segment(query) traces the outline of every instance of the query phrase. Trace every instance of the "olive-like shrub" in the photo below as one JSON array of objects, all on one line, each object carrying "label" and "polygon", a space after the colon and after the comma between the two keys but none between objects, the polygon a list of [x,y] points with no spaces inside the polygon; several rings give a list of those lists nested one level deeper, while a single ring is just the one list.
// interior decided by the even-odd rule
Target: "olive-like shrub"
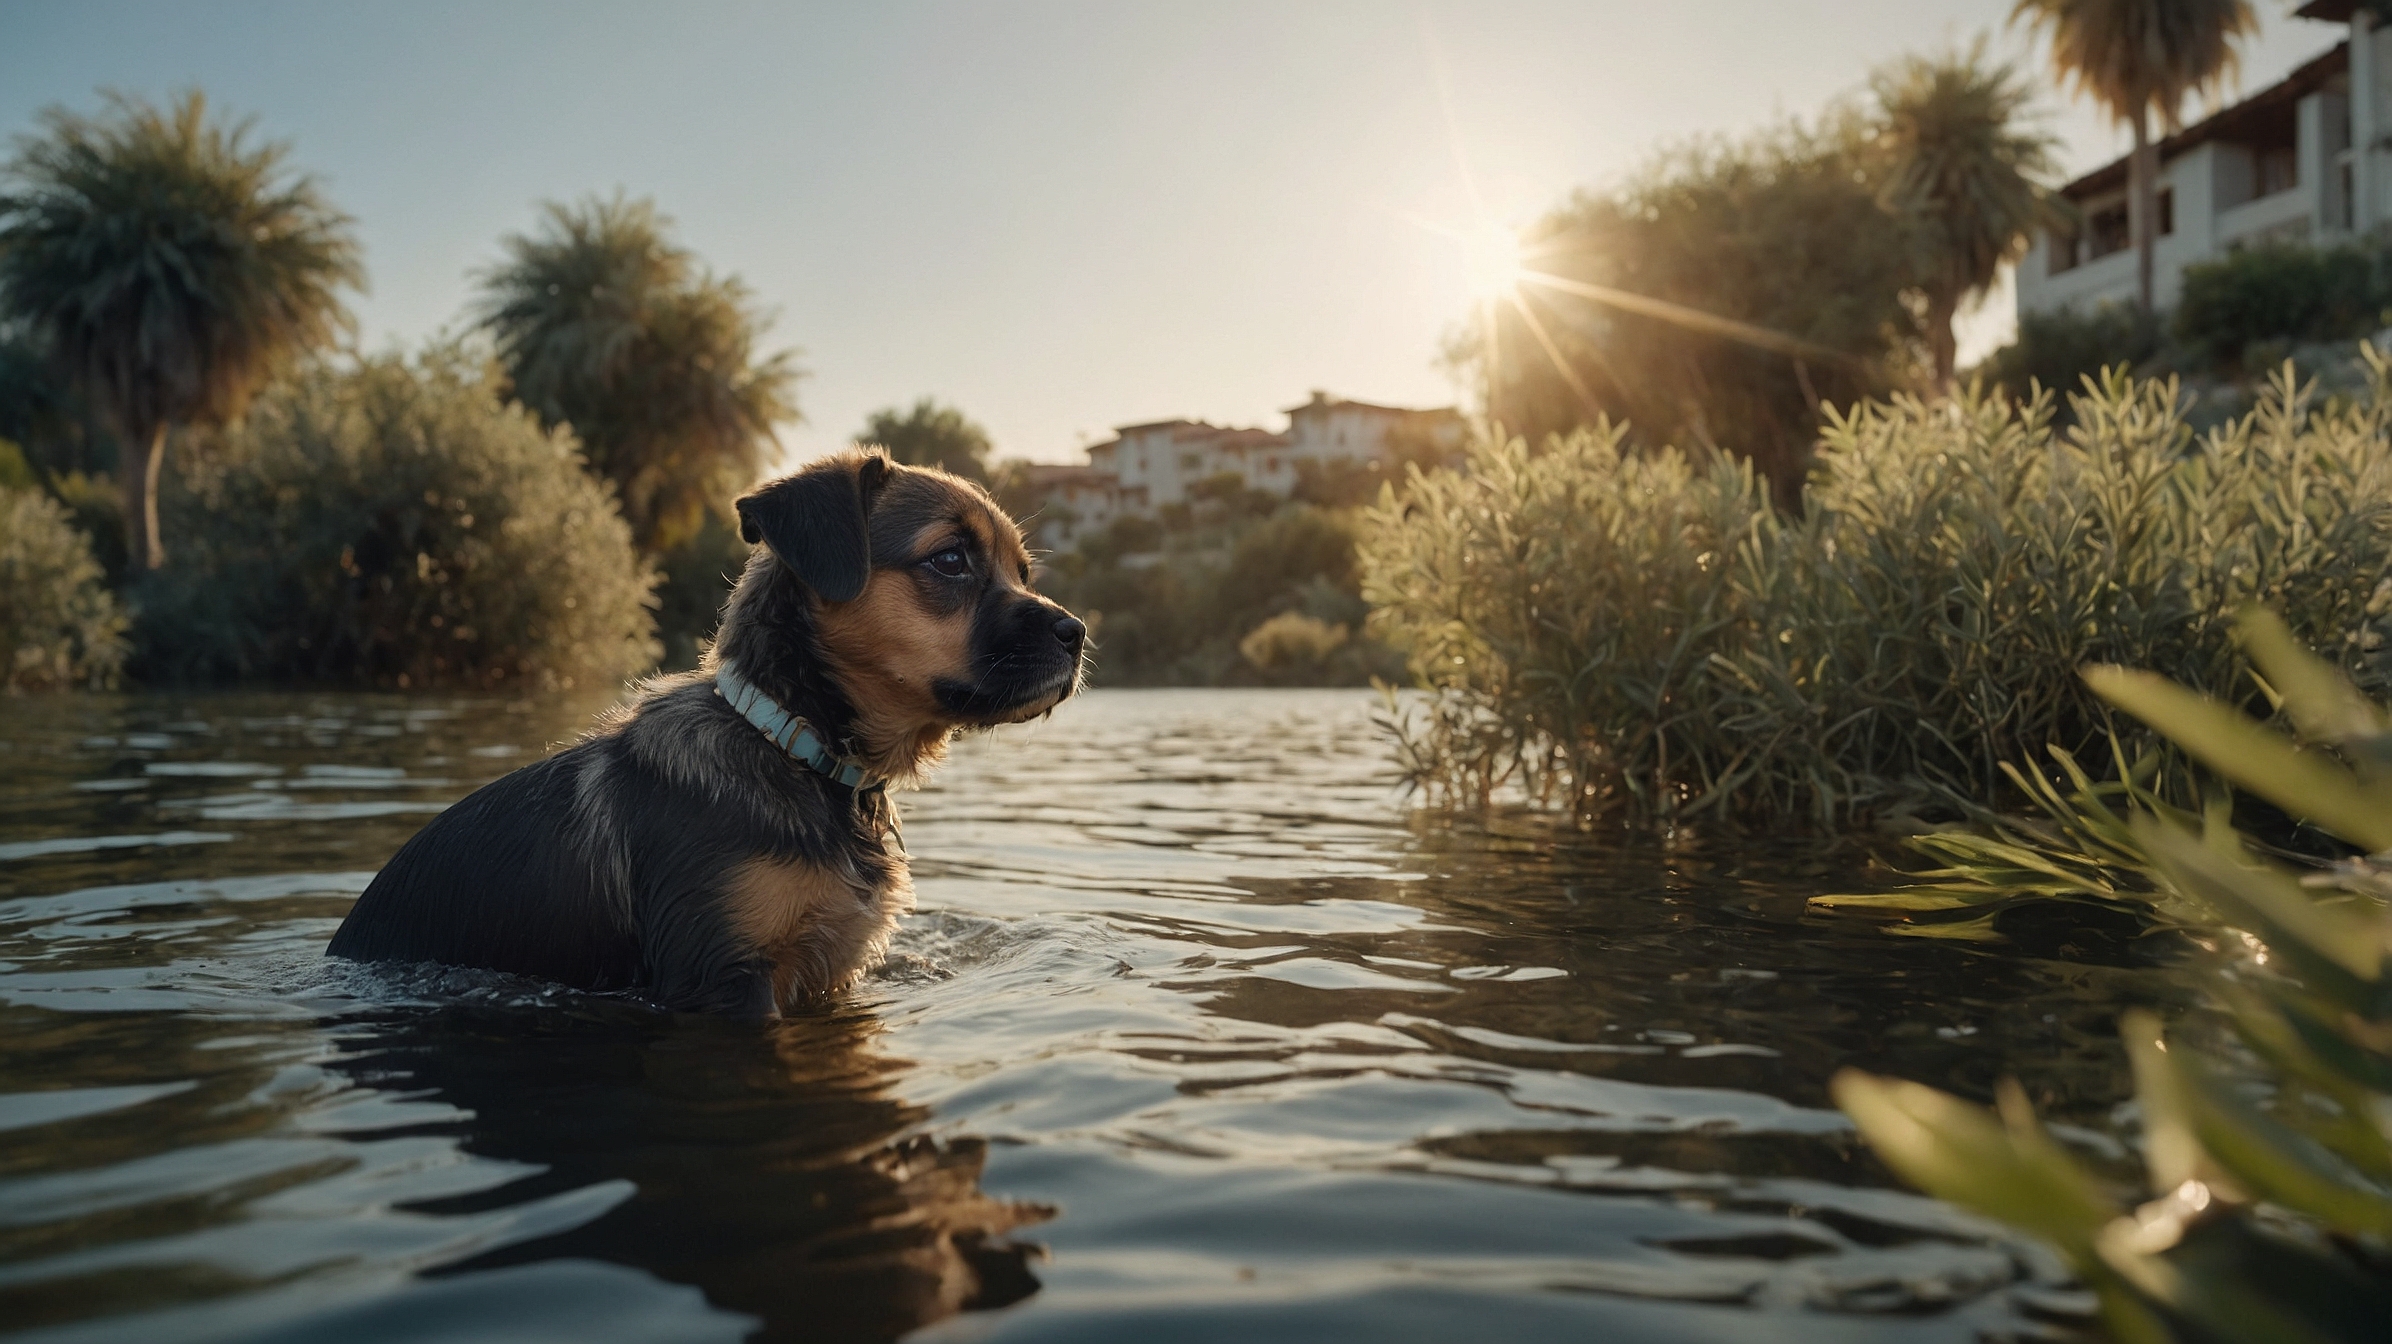
[{"label": "olive-like shrub", "polygon": [[2265,713],[2227,628],[2243,603],[2264,601],[2377,694],[2392,684],[2392,445],[2392,367],[2370,350],[2371,393],[2324,406],[2284,375],[2253,414],[2197,438],[2182,420],[2177,386],[2114,375],[2073,401],[2074,424],[2059,430],[2049,394],[2023,404],[1994,395],[1863,405],[1825,427],[1800,518],[1778,513],[1744,464],[1627,450],[1617,430],[1576,433],[1536,449],[1516,440],[1477,443],[1463,472],[1429,473],[1368,515],[1359,555],[1376,630],[1405,649],[1426,696],[1398,717],[1404,761],[1415,782],[1455,802],[1482,801],[1511,787],[1582,812],[1669,823],[1700,817],[1827,824],[2004,798],[2006,762],[2041,762],[2052,745],[2089,761],[2109,758],[2110,734],[2137,735],[2082,686],[2077,669],[2100,662],[2143,667]]},{"label": "olive-like shrub", "polygon": [[38,490],[0,487],[0,691],[48,690],[72,686],[104,686],[114,682],[127,654],[126,615],[107,587],[89,538],[72,526],[60,505]]},{"label": "olive-like shrub", "polygon": [[140,670],[151,677],[185,680],[259,679],[403,688],[591,685],[632,676],[654,666],[653,573],[638,556],[608,488],[586,472],[570,434],[543,431],[527,410],[502,402],[494,373],[457,346],[437,346],[414,360],[392,355],[308,368],[266,394],[206,452],[185,454],[162,499],[170,535],[185,538],[169,567],[138,589]]}]

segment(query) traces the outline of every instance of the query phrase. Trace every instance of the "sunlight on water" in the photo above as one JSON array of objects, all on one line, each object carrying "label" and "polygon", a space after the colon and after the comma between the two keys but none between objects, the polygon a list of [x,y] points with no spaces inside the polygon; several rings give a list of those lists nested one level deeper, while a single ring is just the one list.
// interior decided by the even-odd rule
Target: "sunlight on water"
[{"label": "sunlight on water", "polygon": [[46,1339],[884,1339],[920,1327],[962,1338],[1359,1337],[1940,1340],[2034,1331],[2083,1307],[2042,1252],[1893,1184],[1824,1099],[1824,1079],[1849,1062],[1980,1093],[2013,1069],[2091,1157],[2118,1163],[2116,1011],[2175,994],[2169,974],[2089,937],[2028,951],[1921,943],[1803,914],[1806,895],[1863,881],[1849,852],[1765,840],[1668,848],[1549,834],[1525,818],[1464,827],[1415,816],[1398,793],[1369,697],[1346,691],[1094,693],[1043,722],[968,742],[905,813],[921,903],[890,960],[848,1008],[767,1029],[671,1016],[534,982],[426,967],[368,972],[319,955],[348,903],[425,815],[575,734],[593,706],[294,695],[20,700],[0,706],[0,1321]]}]

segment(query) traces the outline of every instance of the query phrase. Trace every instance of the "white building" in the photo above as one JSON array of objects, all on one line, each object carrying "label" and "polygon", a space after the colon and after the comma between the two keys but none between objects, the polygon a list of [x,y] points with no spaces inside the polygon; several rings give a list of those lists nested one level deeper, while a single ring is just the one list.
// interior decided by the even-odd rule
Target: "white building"
[{"label": "white building", "polygon": [[1026,534],[1040,547],[1059,551],[1071,549],[1087,537],[1103,533],[1121,515],[1147,513],[1142,491],[1124,490],[1112,475],[1086,465],[1028,464],[1021,480],[1024,494],[1038,501],[1031,513],[1019,520]]},{"label": "white building", "polygon": [[1209,487],[1235,486],[1285,497],[1293,495],[1306,466],[1321,470],[1392,462],[1416,443],[1449,452],[1459,448],[1465,425],[1452,409],[1418,410],[1340,399],[1316,390],[1307,402],[1285,410],[1290,424],[1284,432],[1218,426],[1198,420],[1170,419],[1117,427],[1114,438],[1087,448],[1088,466],[1034,466],[1024,484],[1043,501],[1032,524],[1039,545],[1066,550],[1125,516],[1150,517],[1164,508],[1190,503]]},{"label": "white building", "polygon": [[[2360,0],[2313,0],[2296,11],[2300,17],[2346,24],[2348,37],[2280,82],[2162,141],[2154,264],[2155,303],[2164,310],[2176,305],[2185,267],[2240,247],[2269,242],[2327,243],[2380,229],[2392,218],[2392,33],[2379,32],[2373,12]],[[2135,301],[2138,271],[2127,218],[2127,162],[2122,158],[2061,188],[2083,219],[2075,232],[2038,232],[2017,269],[2017,304],[2022,315]]]}]

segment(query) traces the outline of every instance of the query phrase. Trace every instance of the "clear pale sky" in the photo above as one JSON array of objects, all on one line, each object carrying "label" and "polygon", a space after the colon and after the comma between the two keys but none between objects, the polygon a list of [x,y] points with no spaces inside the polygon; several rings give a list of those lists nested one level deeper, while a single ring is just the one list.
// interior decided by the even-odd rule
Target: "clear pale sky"
[{"label": "clear pale sky", "polygon": [[[1183,415],[1272,427],[1310,388],[1407,405],[1453,401],[1436,352],[1469,303],[1459,248],[1420,222],[1463,224],[1473,216],[1455,142],[1492,217],[1521,225],[1577,187],[1613,181],[1670,141],[1812,112],[1885,58],[1993,32],[1998,51],[2025,55],[2026,39],[2002,27],[2010,0],[1719,0],[1678,6],[1623,0],[1438,3],[746,3],[436,2],[0,0],[0,132],[26,132],[44,105],[94,109],[101,86],[159,99],[192,85],[281,140],[359,223],[372,289],[355,303],[365,343],[415,342],[455,321],[501,236],[531,224],[535,202],[619,189],[654,197],[710,266],[743,276],[779,315],[772,342],[802,348],[804,423],[783,431],[792,458],[842,444],[871,409],[933,393],[986,423],[1004,454],[1063,461],[1115,423]],[[2260,88],[2339,38],[2339,28],[2288,18],[2278,0],[2260,0],[2265,32],[2245,54],[2242,88]],[[2038,52],[2030,58],[2073,173],[2117,155],[2123,136],[2052,87]],[[2007,318],[2006,307],[1968,334],[1981,349]]]}]

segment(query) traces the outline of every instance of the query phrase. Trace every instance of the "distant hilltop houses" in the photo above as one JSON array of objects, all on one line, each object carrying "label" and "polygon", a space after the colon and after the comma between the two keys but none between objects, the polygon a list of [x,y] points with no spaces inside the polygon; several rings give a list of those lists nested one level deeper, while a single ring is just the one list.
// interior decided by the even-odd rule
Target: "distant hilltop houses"
[{"label": "distant hilltop houses", "polygon": [[1025,494],[1042,502],[1033,524],[1038,544],[1057,550],[1070,549],[1124,517],[1148,517],[1231,486],[1289,498],[1307,474],[1389,467],[1403,458],[1454,453],[1462,443],[1466,424],[1455,408],[1412,409],[1338,398],[1316,389],[1307,402],[1284,410],[1289,426],[1282,432],[1218,426],[1200,420],[1170,419],[1119,426],[1112,439],[1087,447],[1087,465],[1030,464],[1020,482]]}]

